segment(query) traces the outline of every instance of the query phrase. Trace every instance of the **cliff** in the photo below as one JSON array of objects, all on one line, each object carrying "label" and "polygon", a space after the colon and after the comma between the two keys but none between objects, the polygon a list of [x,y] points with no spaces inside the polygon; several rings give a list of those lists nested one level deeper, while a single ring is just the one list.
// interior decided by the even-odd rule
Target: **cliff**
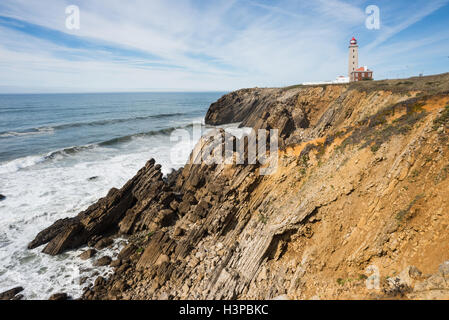
[{"label": "cliff", "polygon": [[[278,166],[273,175],[259,175],[261,165],[195,163],[202,150],[221,150],[221,140],[202,139],[192,153],[191,160],[185,167],[165,178],[153,159],[120,190],[114,189],[103,199],[75,217],[59,221],[40,233],[31,244],[30,249],[45,244],[44,252],[55,255],[80,246],[102,247],[109,236],[127,236],[128,243],[112,263],[116,272],[108,279],[99,278],[84,293],[84,299],[269,299],[280,296],[292,299],[319,299],[449,298],[449,252],[448,248],[449,194],[449,73],[436,76],[398,80],[319,86],[300,86],[276,89],[244,89],[226,95],[210,107],[206,117],[207,124],[241,122],[241,126],[259,129],[279,129],[281,150],[277,155]],[[216,137],[224,137],[223,143],[235,142],[233,136],[216,129]],[[366,286],[367,277],[378,273],[379,286]],[[234,153],[227,156],[229,160],[239,156]]]}]

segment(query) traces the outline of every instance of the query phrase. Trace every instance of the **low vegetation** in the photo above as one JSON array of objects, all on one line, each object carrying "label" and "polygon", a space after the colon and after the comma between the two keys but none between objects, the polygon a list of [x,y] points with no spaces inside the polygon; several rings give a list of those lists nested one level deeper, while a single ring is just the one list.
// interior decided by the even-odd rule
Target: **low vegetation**
[{"label": "low vegetation", "polygon": [[447,105],[444,110],[443,112],[434,122],[433,128],[436,130],[440,127],[443,126],[449,127],[449,105]]},{"label": "low vegetation", "polygon": [[398,222],[401,223],[405,220],[408,220],[412,218],[410,212],[413,206],[420,200],[424,198],[424,195],[422,194],[418,195],[408,204],[407,208],[406,208],[398,212],[395,217]]},{"label": "low vegetation", "polygon": [[[350,136],[344,140],[338,149],[343,150],[349,145],[361,144],[361,148],[370,147],[371,151],[375,153],[380,149],[381,145],[394,136],[407,134],[414,126],[419,121],[426,115],[426,111],[423,109],[424,103],[416,98],[413,98],[408,100],[383,109],[374,115],[359,122],[357,127],[353,130]],[[402,116],[392,121],[390,119],[400,112],[405,112]]]}]

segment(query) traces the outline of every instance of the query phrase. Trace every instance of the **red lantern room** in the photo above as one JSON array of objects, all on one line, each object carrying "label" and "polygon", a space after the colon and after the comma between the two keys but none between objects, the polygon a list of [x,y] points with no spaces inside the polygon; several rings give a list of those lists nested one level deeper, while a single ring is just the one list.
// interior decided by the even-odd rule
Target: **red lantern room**
[{"label": "red lantern room", "polygon": [[357,39],[356,41],[355,37],[353,37],[350,42],[351,45],[356,45],[357,43]]}]

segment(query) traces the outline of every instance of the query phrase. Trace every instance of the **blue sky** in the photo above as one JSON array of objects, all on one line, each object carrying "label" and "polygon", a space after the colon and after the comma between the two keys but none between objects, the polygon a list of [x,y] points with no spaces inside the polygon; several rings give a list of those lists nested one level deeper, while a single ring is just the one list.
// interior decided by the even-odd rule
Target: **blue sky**
[{"label": "blue sky", "polygon": [[[358,39],[360,47],[360,64],[372,68],[376,79],[393,78],[449,72],[449,0],[386,1],[302,0],[169,0],[86,0],[82,1],[44,0],[39,1],[21,0],[1,0],[0,5],[0,93],[15,92],[92,92],[129,91],[224,91],[247,87],[285,86],[303,82],[332,80],[347,73],[348,43],[353,35]],[[380,30],[368,30],[365,25],[366,15],[365,10],[368,5],[377,5],[380,10]],[[65,10],[68,5],[77,5],[80,9],[80,30],[68,30],[65,25],[67,16]]]}]

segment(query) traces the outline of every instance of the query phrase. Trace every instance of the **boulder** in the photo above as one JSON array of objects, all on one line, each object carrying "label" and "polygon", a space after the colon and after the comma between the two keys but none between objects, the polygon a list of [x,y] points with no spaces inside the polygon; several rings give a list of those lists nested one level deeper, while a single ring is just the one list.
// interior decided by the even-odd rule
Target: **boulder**
[{"label": "boulder", "polygon": [[54,301],[59,301],[68,300],[69,298],[67,294],[65,293],[58,293],[51,295],[49,299],[49,300]]},{"label": "boulder", "polygon": [[38,234],[32,242],[28,245],[28,249],[33,249],[47,243],[53,239],[61,233],[68,229],[79,222],[72,218],[66,218],[62,219],[56,221],[53,225],[45,229]]},{"label": "boulder", "polygon": [[112,245],[114,241],[110,238],[103,238],[97,242],[94,247],[96,248],[94,249],[100,250],[104,248],[108,247]]},{"label": "boulder", "polygon": [[115,259],[117,260],[113,260],[110,264],[111,267],[115,268],[120,266],[122,262],[121,261],[120,259]]},{"label": "boulder", "polygon": [[98,267],[110,265],[110,264],[112,261],[111,257],[107,256],[105,256],[98,259],[98,260],[94,262],[94,266],[96,266]]},{"label": "boulder", "polygon": [[78,256],[83,260],[87,260],[93,257],[97,252],[97,250],[93,249],[89,249],[85,251]]},{"label": "boulder", "polygon": [[136,252],[137,248],[134,244],[128,244],[121,250],[117,257],[117,258],[121,260],[125,260],[127,259]]},{"label": "boulder", "polygon": [[1,194],[0,195],[0,201],[2,201],[6,199],[6,196],[5,196]]},{"label": "boulder", "polygon": [[24,288],[19,286],[12,289],[6,291],[2,293],[0,293],[0,300],[10,300],[14,299],[16,295],[24,290]]}]

